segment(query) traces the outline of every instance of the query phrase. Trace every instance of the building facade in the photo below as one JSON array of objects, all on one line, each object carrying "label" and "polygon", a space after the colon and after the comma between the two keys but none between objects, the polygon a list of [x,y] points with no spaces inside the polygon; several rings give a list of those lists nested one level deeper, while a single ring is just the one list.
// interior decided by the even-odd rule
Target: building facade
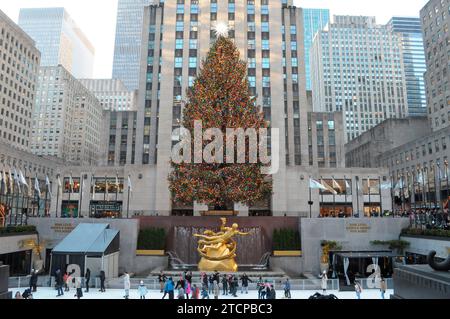
[{"label": "building facade", "polygon": [[382,159],[385,153],[400,147],[405,144],[428,135],[432,132],[429,126],[427,117],[412,117],[403,119],[389,119],[385,121],[359,136],[345,145],[345,159],[347,167],[363,167],[367,168],[386,167]]},{"label": "building facade", "polygon": [[312,90],[311,77],[311,62],[310,51],[313,43],[314,37],[318,31],[322,31],[326,27],[330,21],[330,13],[329,9],[325,9],[303,8],[304,39],[305,61],[306,83],[306,90]]},{"label": "building facade", "polygon": [[31,136],[32,118],[36,90],[38,70],[40,61],[40,54],[34,41],[0,10],[0,63],[1,67],[0,72],[0,141],[8,144],[22,150],[29,150],[29,140]]},{"label": "building facade", "polygon": [[142,25],[144,13],[144,7],[157,1],[149,0],[118,0],[118,6],[116,28],[115,45],[113,65],[113,73],[111,77],[122,80],[128,90],[135,90],[139,88],[139,69],[140,65]]},{"label": "building facade", "polygon": [[95,50],[93,46],[86,36],[66,11],[64,8],[25,8],[20,10],[19,21],[19,26],[36,41],[37,48],[41,51],[41,66],[53,66],[62,65],[77,78],[90,78],[93,74],[93,69]]},{"label": "building facade", "polygon": [[430,0],[421,11],[420,14],[424,39],[427,70],[425,77],[430,124],[433,130],[437,131],[450,125],[450,57],[449,53],[450,47],[450,14],[449,10],[450,0]]},{"label": "building facade", "polygon": [[98,99],[62,66],[54,67],[40,67],[38,86],[36,97],[36,105],[33,116],[33,129],[31,141],[31,150],[34,154],[44,156],[53,156],[75,163],[96,165],[100,159],[99,147],[102,141],[103,127],[103,109]]},{"label": "building facade", "polygon": [[400,118],[408,116],[408,105],[405,73],[404,68],[402,44],[400,35],[391,31],[385,26],[377,25],[374,17],[334,16],[334,22],[330,24],[328,30],[319,32],[314,41],[312,52],[312,86],[314,111],[330,112],[335,111],[342,111],[344,118],[345,140],[349,141],[388,118]]},{"label": "building facade", "polygon": [[408,102],[409,116],[426,116],[427,112],[426,97],[424,74],[426,71],[426,66],[422,32],[420,20],[419,18],[402,17],[393,17],[388,23],[387,25],[392,31],[400,34],[402,39],[403,59],[404,63]]}]

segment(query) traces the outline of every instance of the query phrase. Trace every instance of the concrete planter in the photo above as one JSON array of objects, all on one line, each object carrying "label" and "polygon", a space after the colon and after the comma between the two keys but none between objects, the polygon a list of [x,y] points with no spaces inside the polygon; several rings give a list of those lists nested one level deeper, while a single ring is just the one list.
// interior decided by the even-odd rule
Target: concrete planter
[{"label": "concrete planter", "polygon": [[136,250],[136,256],[165,256],[165,251],[163,250]]},{"label": "concrete planter", "polygon": [[276,257],[301,257],[302,255],[302,251],[298,250],[287,251],[281,250],[277,250],[273,251],[273,256]]},{"label": "concrete planter", "polygon": [[275,256],[275,255],[270,257],[270,266],[272,270],[280,269],[284,271],[284,272],[292,277],[299,277],[303,272],[303,258],[300,256]]}]

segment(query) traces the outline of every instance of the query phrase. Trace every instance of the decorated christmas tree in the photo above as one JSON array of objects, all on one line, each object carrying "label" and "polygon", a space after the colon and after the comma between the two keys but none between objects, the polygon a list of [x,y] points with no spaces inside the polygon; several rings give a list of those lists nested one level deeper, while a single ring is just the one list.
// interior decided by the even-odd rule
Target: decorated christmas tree
[{"label": "decorated christmas tree", "polygon": [[[194,121],[202,121],[202,133],[209,128],[218,128],[223,134],[223,146],[227,146],[226,137],[227,129],[236,129],[241,128],[245,130],[252,128],[256,130],[268,127],[260,108],[256,105],[255,100],[249,93],[249,86],[247,78],[247,64],[240,59],[239,51],[231,40],[220,35],[211,48],[192,87],[187,94],[188,99],[183,112],[182,126],[194,137]],[[172,171],[169,177],[170,190],[175,203],[186,205],[192,205],[194,201],[221,209],[232,203],[242,203],[250,206],[270,196],[272,189],[271,179],[260,171],[263,165],[259,159],[255,162],[249,161],[250,156],[248,147],[251,142],[247,136],[245,143],[245,163],[231,162],[224,160],[223,162],[205,163],[184,162],[180,164],[172,162]],[[196,150],[192,145],[192,159],[194,159]],[[203,148],[212,141],[203,140]],[[235,155],[239,152],[235,145]],[[259,143],[262,136],[258,136]]]}]

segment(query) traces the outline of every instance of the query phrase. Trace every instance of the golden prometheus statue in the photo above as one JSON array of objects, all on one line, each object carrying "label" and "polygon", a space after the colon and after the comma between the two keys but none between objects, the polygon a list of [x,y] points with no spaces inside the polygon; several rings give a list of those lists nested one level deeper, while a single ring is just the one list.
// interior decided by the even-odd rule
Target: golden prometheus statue
[{"label": "golden prometheus statue", "polygon": [[225,218],[221,218],[222,224],[219,232],[216,233],[210,230],[205,231],[203,234],[194,234],[195,237],[201,238],[198,242],[198,247],[197,249],[201,257],[202,257],[198,265],[199,271],[216,271],[237,272],[238,266],[235,260],[236,254],[237,244],[233,237],[237,235],[245,236],[249,234],[247,233],[240,232],[236,223],[231,226],[233,227],[226,227],[227,219]]}]

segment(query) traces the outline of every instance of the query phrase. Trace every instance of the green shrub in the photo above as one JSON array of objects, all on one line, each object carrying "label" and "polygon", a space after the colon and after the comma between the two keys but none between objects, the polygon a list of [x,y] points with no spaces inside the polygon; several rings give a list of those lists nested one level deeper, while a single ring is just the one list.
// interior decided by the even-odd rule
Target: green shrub
[{"label": "green shrub", "polygon": [[403,252],[404,249],[410,246],[410,243],[406,241],[402,240],[398,240],[384,241],[377,240],[370,243],[373,245],[386,245],[392,250],[396,250],[400,252]]},{"label": "green shrub", "polygon": [[32,225],[25,225],[23,226],[9,226],[4,228],[0,228],[0,235],[11,234],[29,233],[33,233],[36,232],[36,227]]},{"label": "green shrub", "polygon": [[147,229],[141,229],[139,233],[138,238],[137,249],[142,250],[164,250],[166,241],[166,233],[164,229],[160,228],[149,228]]},{"label": "green shrub", "polygon": [[408,228],[402,230],[402,235],[417,235],[421,236],[440,237],[449,237],[450,239],[450,230],[436,229],[424,229]]},{"label": "green shrub", "polygon": [[325,240],[321,241],[321,247],[324,247],[328,245],[329,249],[329,250],[336,251],[342,250],[342,246],[336,241],[328,241]]},{"label": "green shrub", "polygon": [[290,250],[301,250],[301,242],[300,235],[299,231],[290,229],[275,229],[273,233],[273,250],[279,250],[283,251]]}]

